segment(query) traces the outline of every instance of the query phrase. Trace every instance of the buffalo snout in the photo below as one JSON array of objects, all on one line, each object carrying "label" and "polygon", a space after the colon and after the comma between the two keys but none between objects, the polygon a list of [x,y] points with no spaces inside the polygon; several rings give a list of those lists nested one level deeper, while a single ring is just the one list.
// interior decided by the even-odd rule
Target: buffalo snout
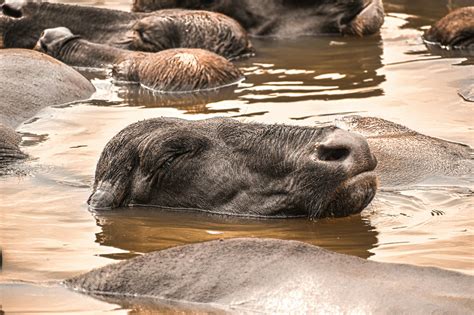
[{"label": "buffalo snout", "polygon": [[326,136],[323,140],[316,144],[315,152],[313,160],[319,165],[326,168],[329,176],[325,182],[326,186],[330,186],[335,183],[333,191],[329,193],[326,204],[320,207],[310,215],[314,217],[328,216],[337,217],[345,216],[358,213],[369,204],[375,195],[377,187],[377,178],[373,171],[377,165],[377,160],[370,150],[368,142],[363,136],[334,127]]},{"label": "buffalo snout", "polygon": [[354,176],[361,173],[374,170],[377,164],[377,160],[370,150],[367,140],[361,135],[345,131],[341,129],[334,129],[334,131],[328,135],[326,139],[317,145],[316,150],[316,159],[320,162],[333,164],[333,165],[338,167],[343,166],[349,176]]}]

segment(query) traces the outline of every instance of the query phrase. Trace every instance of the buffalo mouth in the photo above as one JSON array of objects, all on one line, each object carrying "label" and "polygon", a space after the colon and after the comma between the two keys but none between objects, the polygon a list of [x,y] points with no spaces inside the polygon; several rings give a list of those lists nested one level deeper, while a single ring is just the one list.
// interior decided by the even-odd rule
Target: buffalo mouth
[{"label": "buffalo mouth", "polygon": [[363,209],[367,207],[373,199],[376,193],[378,182],[377,177],[373,171],[367,171],[359,174],[348,179],[339,185],[333,194],[324,210],[314,215],[317,217],[342,217],[360,213]]}]

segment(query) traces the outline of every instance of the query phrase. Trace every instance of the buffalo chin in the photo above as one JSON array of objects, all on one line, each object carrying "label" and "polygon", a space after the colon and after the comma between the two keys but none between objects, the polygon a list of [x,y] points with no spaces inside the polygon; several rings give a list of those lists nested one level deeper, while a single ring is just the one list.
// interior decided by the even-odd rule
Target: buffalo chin
[{"label": "buffalo chin", "polygon": [[360,213],[365,208],[370,204],[376,193],[378,182],[376,175],[372,172],[364,172],[348,179],[341,184],[335,191],[331,200],[323,210],[315,213],[314,217],[342,217]]}]

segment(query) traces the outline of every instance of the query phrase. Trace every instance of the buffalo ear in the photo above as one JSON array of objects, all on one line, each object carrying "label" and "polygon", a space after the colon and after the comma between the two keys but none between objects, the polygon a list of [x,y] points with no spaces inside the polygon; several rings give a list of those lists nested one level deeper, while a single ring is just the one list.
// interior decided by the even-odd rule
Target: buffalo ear
[{"label": "buffalo ear", "polygon": [[2,4],[1,7],[1,8],[3,15],[15,18],[20,18],[23,16],[22,7],[22,3],[10,3],[6,4]]}]

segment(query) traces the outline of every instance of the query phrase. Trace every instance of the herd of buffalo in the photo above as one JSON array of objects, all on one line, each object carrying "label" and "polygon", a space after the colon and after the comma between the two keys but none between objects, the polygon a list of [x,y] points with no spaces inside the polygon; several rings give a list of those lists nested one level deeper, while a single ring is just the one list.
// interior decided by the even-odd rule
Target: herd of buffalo
[{"label": "herd of buffalo", "polygon": [[[453,176],[472,174],[474,167],[471,147],[423,135],[398,124],[375,117],[346,116],[339,120],[350,132],[334,126],[308,127],[246,123],[224,118],[190,121],[174,118],[153,118],[129,125],[109,141],[98,160],[92,194],[87,201],[92,211],[143,205],[248,217],[292,218],[342,217],[361,212],[373,199],[378,188],[417,184],[432,175]],[[2,3],[0,15],[0,169],[13,168],[29,157],[20,150],[21,137],[14,129],[45,107],[89,98],[96,88],[72,67],[109,68],[114,79],[138,83],[146,88],[164,93],[203,93],[239,83],[245,76],[232,61],[241,58],[251,58],[256,52],[251,42],[253,36],[289,37],[328,34],[344,36],[369,36],[378,32],[385,19],[382,0],[133,0],[132,12],[43,2]],[[336,313],[356,312],[368,313],[471,313],[474,309],[472,277],[440,269],[378,263],[329,252],[304,243],[266,239],[233,239],[184,246],[149,254],[89,272],[64,282],[66,286],[106,300],[143,298],[186,303],[206,303],[194,306],[201,311]],[[474,49],[474,6],[454,10],[426,31],[423,38],[427,46],[471,53]]]}]

